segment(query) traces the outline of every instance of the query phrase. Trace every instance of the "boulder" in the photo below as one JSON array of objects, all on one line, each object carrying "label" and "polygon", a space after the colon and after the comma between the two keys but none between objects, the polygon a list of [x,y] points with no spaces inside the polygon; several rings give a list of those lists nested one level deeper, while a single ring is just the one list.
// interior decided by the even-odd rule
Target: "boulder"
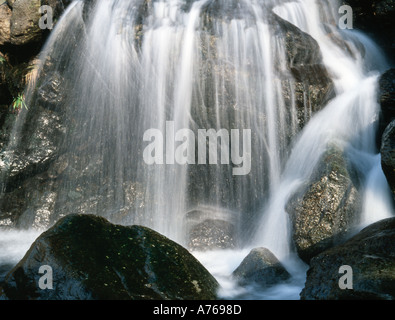
[{"label": "boulder", "polygon": [[42,30],[39,26],[39,21],[42,16],[39,10],[40,6],[47,5],[52,7],[53,19],[54,25],[66,7],[72,2],[68,0],[15,0],[13,1],[8,1],[8,6],[6,5],[11,14],[9,21],[10,27],[10,36],[3,42],[18,46],[25,45],[37,42],[42,42],[45,38],[45,33],[49,30]]},{"label": "boulder", "polygon": [[261,287],[267,287],[289,279],[290,275],[281,263],[270,250],[264,247],[252,249],[251,251],[232,274],[233,278],[241,285],[257,285]]},{"label": "boulder", "polygon": [[38,23],[41,17],[39,10],[41,4],[41,0],[15,0],[12,5],[12,14],[10,22],[11,34],[10,40],[11,44],[16,45],[21,45],[40,41],[41,39],[42,31],[39,26]]},{"label": "boulder", "polygon": [[[103,218],[91,215],[77,215],[71,214],[60,220],[51,228],[39,236],[23,258],[9,273],[1,286],[4,292],[0,298],[6,299],[87,300],[172,299],[204,300],[216,298],[217,282],[211,275],[186,249],[154,231],[145,227],[113,225]],[[38,283],[42,274],[38,273],[39,269],[43,265],[51,267],[53,274],[53,289],[40,289]]]},{"label": "boulder", "polygon": [[348,233],[357,221],[356,216],[360,212],[361,204],[361,199],[357,187],[348,170],[346,161],[341,150],[333,145],[322,157],[317,167],[314,171],[311,181],[305,188],[293,196],[287,204],[286,211],[289,213],[293,231],[292,236],[298,254],[302,260],[308,263],[312,257],[344,240]]},{"label": "boulder", "polygon": [[[301,293],[301,299],[306,300],[319,300],[362,299],[395,299],[395,218],[390,218],[375,223],[367,227],[343,244],[332,248],[318,255],[311,260],[310,268],[307,272],[307,277],[305,286]],[[340,289],[339,282],[341,277],[346,275],[346,273],[339,273],[339,269],[343,266],[351,266],[352,274],[348,272],[348,276],[350,281],[352,280],[352,289]],[[351,282],[347,282],[347,286],[351,286]]]},{"label": "boulder", "polygon": [[[44,13],[40,13],[41,6],[48,5],[52,8],[52,20],[54,27],[66,8],[72,2],[69,0],[7,0],[0,3],[0,50],[7,55],[10,64],[8,67],[10,73],[14,72],[14,68],[24,68],[26,74],[30,67],[27,63],[35,58],[39,53],[52,29],[40,29],[39,22]],[[13,87],[12,79],[8,79],[8,84]],[[23,87],[18,93],[23,91]]]},{"label": "boulder", "polygon": [[12,13],[10,8],[8,7],[6,3],[0,5],[0,46],[10,42],[11,34],[11,17]]}]

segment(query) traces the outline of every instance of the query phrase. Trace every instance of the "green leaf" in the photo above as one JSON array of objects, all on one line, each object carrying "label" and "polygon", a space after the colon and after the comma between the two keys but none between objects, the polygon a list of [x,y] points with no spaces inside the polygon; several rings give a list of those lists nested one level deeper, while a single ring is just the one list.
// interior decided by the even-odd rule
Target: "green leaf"
[{"label": "green leaf", "polygon": [[22,108],[28,109],[27,104],[26,106],[25,100],[23,94],[19,93],[17,97],[13,99],[12,106],[13,110],[19,110],[24,109]]}]

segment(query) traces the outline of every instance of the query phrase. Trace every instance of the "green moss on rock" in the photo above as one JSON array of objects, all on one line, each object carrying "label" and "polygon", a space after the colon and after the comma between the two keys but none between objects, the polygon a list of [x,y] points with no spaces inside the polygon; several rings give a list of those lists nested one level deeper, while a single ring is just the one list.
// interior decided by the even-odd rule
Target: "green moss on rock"
[{"label": "green moss on rock", "polygon": [[[50,229],[42,234],[33,244],[25,256],[6,278],[3,288],[8,299],[97,299],[102,300],[145,299],[215,299],[218,283],[200,263],[183,247],[154,231],[142,226],[123,226],[111,224],[103,218],[91,215],[68,215]],[[37,284],[40,277],[38,270],[41,265],[50,265],[53,269],[53,290],[40,290]]]}]

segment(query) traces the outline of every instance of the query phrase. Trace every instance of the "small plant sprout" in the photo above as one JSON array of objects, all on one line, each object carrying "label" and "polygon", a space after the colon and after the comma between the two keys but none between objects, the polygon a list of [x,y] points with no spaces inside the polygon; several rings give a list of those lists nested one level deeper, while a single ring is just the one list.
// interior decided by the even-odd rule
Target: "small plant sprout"
[{"label": "small plant sprout", "polygon": [[13,99],[12,106],[13,110],[15,111],[19,111],[23,109],[23,108],[28,109],[27,104],[26,106],[24,95],[20,93],[19,93],[17,97]]}]

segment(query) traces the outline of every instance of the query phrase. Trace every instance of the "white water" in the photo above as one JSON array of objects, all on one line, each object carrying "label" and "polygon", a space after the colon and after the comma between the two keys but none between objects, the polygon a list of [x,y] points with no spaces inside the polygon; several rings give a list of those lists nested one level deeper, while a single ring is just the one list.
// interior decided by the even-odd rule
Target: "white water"
[{"label": "white water", "polygon": [[6,230],[8,231],[1,230],[0,235],[0,280],[1,282],[11,269],[14,266],[22,259],[34,241],[39,235],[43,230]]},{"label": "white water", "polygon": [[27,231],[21,230],[11,230],[7,231],[2,231],[1,235],[0,250],[0,262],[8,262],[12,264],[17,263],[23,256],[29,248],[33,241],[38,237],[42,230],[31,230]]},{"label": "white water", "polygon": [[[289,130],[296,135],[295,114],[291,114],[292,123],[287,122],[284,99],[281,95],[281,84],[275,72],[286,68],[282,41],[276,37],[266,19],[266,8],[258,1],[240,1],[240,18],[212,20],[214,36],[204,32],[200,14],[210,0],[194,1],[189,10],[184,10],[185,0],[156,1],[145,20],[143,40],[136,38],[135,29],[138,25],[133,5],[139,1],[99,1],[86,30],[87,37],[71,55],[72,63],[66,69],[74,78],[72,103],[84,107],[77,111],[80,118],[81,130],[67,141],[71,153],[81,140],[93,141],[98,145],[88,150],[102,158],[111,153],[115,159],[102,169],[110,171],[104,178],[117,182],[117,194],[122,194],[121,185],[130,178],[144,182],[146,205],[134,209],[144,214],[128,214],[125,220],[113,222],[144,224],[181,243],[186,244],[185,213],[192,208],[218,207],[240,214],[231,220],[243,222],[243,211],[258,209],[263,194],[268,198],[257,219],[250,219],[252,224],[260,224],[256,236],[238,226],[240,237],[248,238],[244,249],[193,253],[217,278],[222,286],[220,296],[226,299],[299,299],[299,293],[303,287],[306,267],[294,254],[285,206],[289,198],[310,176],[320,157],[332,142],[343,148],[354,165],[365,174],[364,208],[361,214],[361,226],[393,215],[388,186],[380,166],[380,159],[375,150],[375,125],[379,108],[376,97],[377,74],[385,69],[385,62],[372,41],[357,31],[340,33],[332,23],[337,20],[338,2],[322,1],[322,9],[315,0],[286,2],[273,9],[276,13],[313,37],[320,46],[324,61],[334,81],[337,96],[320,112],[315,115],[293,143],[293,148],[287,160],[283,138]],[[189,178],[187,166],[161,166],[148,167],[140,164],[142,159],[136,158],[143,142],[138,139],[146,129],[155,128],[165,131],[166,120],[175,121],[175,131],[182,128],[232,128],[232,117],[236,118],[237,126],[252,129],[259,137],[254,144],[254,158],[263,159],[256,162],[253,173],[248,177],[232,182],[227,169],[208,167],[206,171],[200,171],[197,184],[206,183],[211,193],[199,190],[192,198],[188,193]],[[264,245],[277,256],[293,276],[290,281],[263,291],[253,287],[239,288],[229,277],[251,248]],[[61,56],[68,44],[62,42],[73,27],[81,24],[82,5],[77,1],[70,7],[63,25],[57,26],[43,54],[43,60],[54,52]],[[0,257],[0,262],[17,263],[34,238],[34,234],[2,233],[0,242],[7,248]],[[106,143],[110,135],[110,149],[102,149],[101,145]],[[211,81],[204,77],[202,71],[210,71]],[[336,39],[346,42],[353,55],[340,43]],[[219,1],[221,9],[228,8],[226,2]],[[367,53],[364,57],[360,50],[362,44]],[[141,40],[139,49],[133,43]],[[117,205],[122,206],[122,200],[116,199]],[[325,28],[331,28],[332,34],[328,34]],[[137,175],[128,174],[135,169]]]},{"label": "white water", "polygon": [[[255,288],[239,288],[236,284],[229,280],[229,276],[249,251],[213,253],[197,255],[210,271],[216,275],[224,289],[222,293],[224,298],[272,299],[298,299],[302,288],[307,267],[293,253],[289,219],[285,207],[289,199],[309,178],[323,153],[332,142],[348,151],[348,157],[359,170],[366,174],[363,195],[363,208],[361,213],[359,229],[379,220],[393,216],[394,210],[388,184],[381,168],[380,156],[375,149],[375,132],[379,109],[377,102],[377,82],[379,74],[387,68],[386,62],[380,51],[370,39],[358,32],[343,35],[345,40],[352,40],[363,45],[366,51],[365,57],[355,46],[353,42],[346,41],[355,56],[351,57],[349,53],[335,43],[326,33],[319,14],[319,7],[314,0],[302,0],[288,3],[273,9],[277,14],[309,34],[319,43],[325,63],[335,82],[337,97],[332,101],[319,113],[312,118],[297,141],[288,160],[280,181],[273,191],[264,211],[261,223],[254,245],[268,247],[278,257],[293,276],[291,283],[281,284],[262,291]],[[333,4],[325,12],[329,21],[337,6]],[[340,38],[338,31],[333,28],[333,32]],[[222,264],[212,262],[222,260]]]},{"label": "white water", "polygon": [[[291,252],[291,238],[288,217],[285,207],[289,199],[301,185],[307,181],[321,156],[330,144],[334,143],[348,152],[350,160],[356,165],[363,163],[365,166],[361,172],[367,173],[364,197],[365,201],[361,221],[362,225],[392,216],[391,198],[387,183],[383,176],[379,159],[375,150],[375,132],[379,111],[379,106],[377,102],[377,80],[380,72],[385,70],[386,64],[385,60],[369,39],[357,33],[343,37],[333,25],[331,37],[325,32],[319,12],[320,8],[315,0],[301,0],[282,5],[273,10],[281,17],[291,22],[310,35],[319,43],[323,56],[324,61],[334,81],[337,95],[324,109],[313,117],[303,131],[293,149],[282,176],[280,184],[269,201],[262,219],[262,226],[257,236],[256,243],[268,247],[280,258],[286,258]],[[347,38],[353,39],[356,43],[360,42],[367,50],[374,51],[374,61],[369,60],[373,56],[362,57],[362,53],[356,49],[354,43],[350,41],[346,42],[353,52],[354,57],[333,41],[333,37]],[[328,3],[328,8],[324,11],[328,20],[336,21],[336,16],[331,17],[338,7],[336,3]],[[371,66],[378,68],[372,70]]]},{"label": "white water", "polygon": [[300,300],[299,295],[304,286],[305,280],[305,273],[307,269],[306,265],[293,255],[281,261],[283,265],[292,276],[290,279],[277,285],[272,286],[266,289],[263,289],[253,285],[245,286],[240,286],[232,279],[231,274],[240,264],[248,254],[252,248],[247,248],[238,250],[218,250],[206,252],[193,252],[193,254],[207,269],[217,280],[221,286],[218,294],[221,299],[230,300],[234,299],[241,300]]},{"label": "white water", "polygon": [[[116,223],[146,225],[183,244],[188,242],[186,213],[197,209],[202,211],[206,207],[217,207],[220,212],[236,212],[225,219],[235,224],[237,242],[250,242],[244,230],[253,227],[257,208],[278,183],[284,154],[287,150],[286,139],[297,132],[295,121],[289,124],[286,117],[295,120],[295,110],[287,111],[282,94],[282,80],[276,74],[287,69],[283,40],[277,38],[267,20],[268,8],[255,1],[230,2],[205,0],[192,2],[183,0],[155,1],[146,9],[144,0],[97,1],[86,18],[82,1],[75,1],[55,29],[41,55],[44,70],[43,77],[54,72],[69,80],[64,82],[67,93],[64,104],[75,131],[69,130],[60,148],[70,155],[92,162],[92,167],[98,167],[99,174],[92,174],[92,185],[101,186],[103,203],[99,203],[91,213],[97,213]],[[254,132],[252,173],[235,178],[232,174],[232,165],[174,165],[174,150],[166,140],[177,131],[184,128],[191,129],[239,130],[250,129]],[[157,129],[166,134],[165,165],[148,165],[143,162],[144,134],[149,129]],[[57,194],[54,207],[59,208],[46,219],[48,227],[66,213],[62,211],[70,191],[91,187],[79,187],[75,177],[66,178],[56,190],[48,190]],[[132,206],[125,185],[137,189],[136,184],[142,200]],[[15,133],[15,149],[20,141],[24,118],[20,118]],[[28,104],[35,104],[33,86],[27,95]],[[171,120],[175,127],[170,129],[165,124]],[[38,215],[39,211],[32,210],[31,215]],[[221,18],[222,11],[230,16]],[[245,217],[243,212],[247,212],[252,217]],[[41,221],[31,216],[30,221]]]}]

